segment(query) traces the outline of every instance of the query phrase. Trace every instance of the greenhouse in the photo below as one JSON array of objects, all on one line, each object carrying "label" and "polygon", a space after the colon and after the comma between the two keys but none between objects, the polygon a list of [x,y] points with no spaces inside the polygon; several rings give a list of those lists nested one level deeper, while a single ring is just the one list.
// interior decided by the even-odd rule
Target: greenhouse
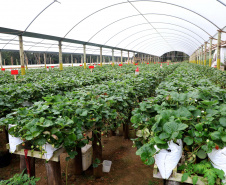
[{"label": "greenhouse", "polygon": [[205,185],[226,184],[226,19],[226,0],[198,0],[194,1],[184,0],[85,0],[81,1],[69,0],[0,0],[0,116],[0,185],[20,185],[24,184],[51,185],[134,185],[191,184]]}]

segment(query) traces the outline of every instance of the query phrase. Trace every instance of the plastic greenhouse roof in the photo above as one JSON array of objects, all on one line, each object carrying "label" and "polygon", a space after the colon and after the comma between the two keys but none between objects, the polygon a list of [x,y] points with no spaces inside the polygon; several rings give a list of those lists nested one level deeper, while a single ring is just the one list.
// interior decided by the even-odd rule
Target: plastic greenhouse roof
[{"label": "plastic greenhouse roof", "polygon": [[[132,0],[128,1],[122,0],[25,0],[0,0],[0,49],[11,50],[19,50],[18,34],[23,34],[24,48],[25,51],[47,51],[58,52],[58,41],[62,40],[63,48],[63,52],[72,53],[83,53],[83,44],[87,44],[87,54],[99,54],[99,47],[103,46],[103,54],[107,55],[111,55],[111,48],[115,49],[115,56],[121,56],[120,48],[129,51],[134,51],[159,56],[167,52],[174,51],[181,51],[191,56],[191,54],[212,37],[216,37],[217,30],[225,29],[226,23],[225,19],[226,15],[226,0]],[[128,56],[128,52],[123,52],[123,56]],[[226,34],[222,34],[222,40],[225,39]]]}]

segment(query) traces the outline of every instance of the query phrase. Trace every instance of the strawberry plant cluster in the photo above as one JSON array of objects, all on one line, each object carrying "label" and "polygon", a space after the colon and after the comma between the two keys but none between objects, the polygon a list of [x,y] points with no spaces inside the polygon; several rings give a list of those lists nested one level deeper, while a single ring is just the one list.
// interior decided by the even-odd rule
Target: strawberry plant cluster
[{"label": "strawberry plant cluster", "polygon": [[[176,144],[178,139],[183,140],[184,146],[184,154],[186,158],[183,167],[184,174],[182,180],[183,181],[187,180],[188,176],[195,175],[193,182],[195,185],[197,181],[197,175],[205,175],[208,180],[208,184],[215,184],[218,178],[223,179],[224,175],[224,171],[215,169],[211,166],[204,170],[197,170],[197,161],[204,160],[201,164],[203,165],[207,165],[207,153],[211,153],[213,149],[223,149],[226,145],[226,89],[220,88],[225,86],[221,83],[215,83],[220,81],[205,72],[208,71],[212,71],[212,74],[216,74],[215,69],[211,70],[192,64],[182,64],[160,84],[156,90],[156,97],[150,97],[140,103],[139,107],[134,110],[131,120],[134,128],[138,129],[137,134],[138,138],[134,140],[134,142],[138,149],[137,153],[145,164],[150,165],[154,164],[155,160],[154,157],[157,151],[156,146],[160,149],[167,149],[170,141],[174,141]],[[220,73],[224,79],[225,78],[224,73]],[[214,172],[216,173],[210,173],[210,171]]]},{"label": "strawberry plant cluster", "polygon": [[[71,159],[77,154],[75,148],[83,146],[93,139],[83,134],[88,131],[99,132],[99,130],[103,131],[114,130],[121,124],[126,124],[130,118],[132,110],[138,106],[138,102],[142,101],[146,98],[155,95],[155,89],[162,80],[176,69],[179,65],[174,65],[161,69],[156,65],[140,65],[140,76],[135,76],[134,72],[136,66],[129,65],[122,68],[109,66],[95,68],[92,74],[89,70],[69,68],[64,72],[54,71],[47,75],[46,72],[40,71],[40,79],[43,79],[42,82],[36,81],[27,84],[19,81],[6,85],[7,92],[10,88],[14,89],[19,103],[13,105],[3,113],[4,117],[0,120],[0,125],[7,127],[10,124],[15,125],[8,131],[11,135],[22,138],[25,142],[29,142],[32,149],[36,148],[42,150],[41,146],[48,143],[57,148],[61,146],[65,147]],[[32,87],[24,89],[18,94],[14,86],[21,88],[29,84]],[[26,100],[33,103],[28,106],[23,107],[19,104],[27,99],[23,97],[29,98]],[[49,80],[45,80],[42,76],[47,76]],[[33,74],[36,76],[35,72],[30,72]],[[13,107],[18,109],[12,110]],[[9,97],[12,94],[8,93]]]}]

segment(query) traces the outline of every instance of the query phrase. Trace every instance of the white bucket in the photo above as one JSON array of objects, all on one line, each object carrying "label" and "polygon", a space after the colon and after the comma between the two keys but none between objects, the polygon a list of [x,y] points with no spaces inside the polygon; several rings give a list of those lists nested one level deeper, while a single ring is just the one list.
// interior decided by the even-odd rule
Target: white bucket
[{"label": "white bucket", "polygon": [[106,173],[110,172],[110,168],[111,168],[112,161],[104,160],[103,163],[103,172],[107,172]]}]

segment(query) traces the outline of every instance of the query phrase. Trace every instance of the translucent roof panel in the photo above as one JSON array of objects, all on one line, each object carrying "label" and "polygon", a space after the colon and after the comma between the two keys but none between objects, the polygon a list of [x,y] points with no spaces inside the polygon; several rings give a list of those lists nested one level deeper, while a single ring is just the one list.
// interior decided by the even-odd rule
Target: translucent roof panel
[{"label": "translucent roof panel", "polygon": [[[97,44],[104,47],[109,46],[115,48],[126,49],[132,51],[150,54],[160,56],[165,53],[171,51],[181,51],[190,55],[202,45],[212,37],[216,37],[217,30],[225,28],[226,24],[225,18],[226,12],[225,0],[218,1],[214,0],[149,0],[94,0],[31,0],[0,0],[0,49],[19,49],[19,45],[18,37],[13,33],[4,33],[1,28],[8,28],[14,30],[19,30],[25,33],[27,32],[53,36],[57,37],[55,39],[38,37],[40,38],[24,37],[24,49],[28,51],[47,51],[58,52],[58,41],[63,40],[62,52],[73,53],[83,53],[83,48],[82,44],[76,41],[81,41],[87,45],[87,54],[94,54],[98,55],[100,52],[99,47],[89,46],[90,43]],[[104,52],[108,55],[112,54],[111,49],[105,48]],[[117,49],[114,56],[120,56],[121,52]],[[74,43],[70,43],[64,39],[69,39],[74,40]],[[222,32],[222,41],[226,36]],[[125,51],[123,55],[128,55]]]}]

